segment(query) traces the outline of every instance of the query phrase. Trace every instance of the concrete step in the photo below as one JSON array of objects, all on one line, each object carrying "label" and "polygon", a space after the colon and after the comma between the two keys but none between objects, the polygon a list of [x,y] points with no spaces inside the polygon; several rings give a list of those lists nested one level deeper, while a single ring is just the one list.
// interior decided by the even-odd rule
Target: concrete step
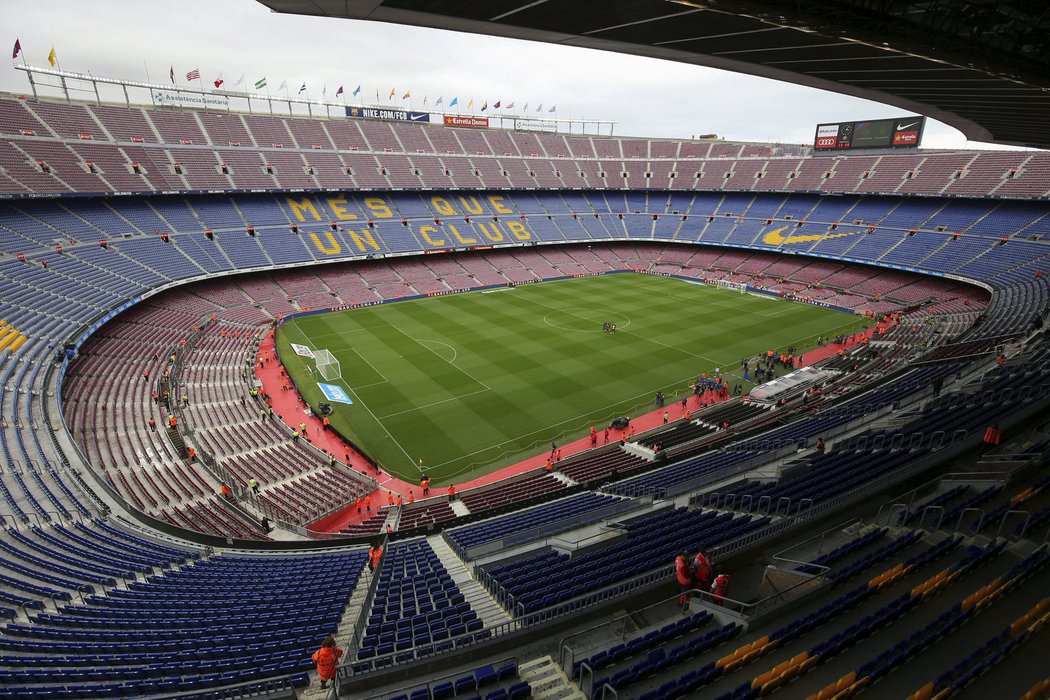
[{"label": "concrete step", "polygon": [[578,484],[575,481],[566,475],[556,471],[551,474],[557,479],[568,486],[574,486]]},{"label": "concrete step", "polygon": [[449,546],[441,534],[428,537],[428,542],[471,607],[476,612],[487,629],[510,621],[511,617],[491,595],[474,577],[472,571]]},{"label": "concrete step", "polygon": [[457,498],[451,502],[450,506],[457,517],[462,516],[468,515],[470,512],[467,506],[463,503],[461,499]]},{"label": "concrete step", "polygon": [[519,665],[519,675],[523,681],[528,682],[532,689],[531,697],[546,700],[577,699],[586,700],[586,697],[580,689],[570,681],[564,672],[551,656],[547,655],[524,663]]}]

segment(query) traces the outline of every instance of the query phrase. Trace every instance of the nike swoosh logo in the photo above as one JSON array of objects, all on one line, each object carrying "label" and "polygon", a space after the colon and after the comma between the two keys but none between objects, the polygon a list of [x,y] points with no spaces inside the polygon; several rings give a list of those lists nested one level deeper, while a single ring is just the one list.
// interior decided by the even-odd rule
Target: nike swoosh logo
[{"label": "nike swoosh logo", "polygon": [[412,115],[411,118],[412,121],[421,121],[429,117],[429,115],[427,114],[424,114],[420,115]]},{"label": "nike swoosh logo", "polygon": [[770,245],[780,245],[794,243],[812,242],[820,240],[855,235],[857,231],[852,232],[828,234],[817,234],[795,235],[784,236],[782,233],[790,227],[785,226],[771,231],[765,234],[762,239],[763,243]]},{"label": "nike swoosh logo", "polygon": [[917,122],[919,121],[908,124],[902,125],[898,124],[897,127],[897,131],[900,131],[916,125],[920,122]]}]

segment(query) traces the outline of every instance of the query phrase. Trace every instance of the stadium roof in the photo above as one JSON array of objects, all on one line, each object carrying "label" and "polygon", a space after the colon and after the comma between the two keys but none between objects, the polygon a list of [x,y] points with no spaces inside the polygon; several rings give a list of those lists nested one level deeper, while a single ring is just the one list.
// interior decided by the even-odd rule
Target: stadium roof
[{"label": "stadium roof", "polygon": [[734,0],[448,0],[258,0],[276,12],[380,21],[541,41],[649,56],[761,76],[869,99],[932,117],[959,129],[970,140],[1050,148],[1050,5],[1044,0],[795,0],[789,2]]}]

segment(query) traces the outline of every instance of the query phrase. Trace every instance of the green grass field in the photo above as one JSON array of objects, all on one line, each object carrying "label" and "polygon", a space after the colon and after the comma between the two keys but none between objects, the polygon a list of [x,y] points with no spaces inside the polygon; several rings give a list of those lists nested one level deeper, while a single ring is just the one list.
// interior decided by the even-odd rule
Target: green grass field
[{"label": "green grass field", "polygon": [[[584,436],[592,424],[603,426],[616,415],[636,415],[652,409],[658,388],[671,397],[685,393],[698,374],[718,367],[737,373],[741,357],[791,345],[809,349],[818,336],[852,331],[866,325],[865,319],[809,305],[765,298],[653,275],[614,274],[429,298],[304,317],[285,323],[277,336],[281,359],[311,405],[325,399],[315,384],[322,379],[305,371],[307,361],[290,351],[289,342],[330,350],[341,363],[342,384],[355,403],[333,405],[332,426],[356,442],[388,471],[409,481],[418,480],[420,458],[436,483],[461,482],[533,454],[551,444]],[[604,321],[616,321],[617,334],[602,333]]]}]

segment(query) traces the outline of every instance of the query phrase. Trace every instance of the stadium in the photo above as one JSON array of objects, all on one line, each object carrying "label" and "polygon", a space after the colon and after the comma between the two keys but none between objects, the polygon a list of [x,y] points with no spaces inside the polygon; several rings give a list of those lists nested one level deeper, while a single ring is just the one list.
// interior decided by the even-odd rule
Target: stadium
[{"label": "stadium", "polygon": [[[1020,1],[983,9],[846,2],[833,14],[805,1],[786,19],[759,2],[529,3],[310,3],[270,0],[273,12],[439,28],[694,63],[861,96],[900,108],[899,118],[817,123],[811,144],[613,134],[612,122],[562,118],[551,112],[391,108],[381,100],[334,102],[225,87],[123,79],[62,70],[55,57],[32,66],[16,40],[12,68],[28,77],[26,93],[0,93],[0,549],[0,698],[639,698],[1046,697],[1050,575],[1050,441],[1046,416],[1050,354],[1044,324],[1050,292],[1050,59],[1045,20]],[[1024,147],[1006,150],[920,148],[928,118],[951,125],[973,140]],[[996,29],[969,35],[965,50],[935,41],[976,23]],[[871,76],[885,58],[909,73]]]}]

